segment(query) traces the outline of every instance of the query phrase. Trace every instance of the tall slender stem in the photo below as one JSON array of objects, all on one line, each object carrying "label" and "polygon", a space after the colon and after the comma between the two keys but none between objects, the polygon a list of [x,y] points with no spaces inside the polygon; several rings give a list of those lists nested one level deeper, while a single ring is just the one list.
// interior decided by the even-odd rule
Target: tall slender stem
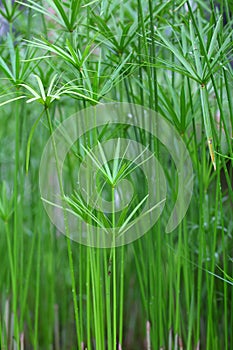
[{"label": "tall slender stem", "polygon": [[[71,246],[71,242],[69,232],[69,227],[68,225],[66,212],[64,209],[64,219],[67,245],[69,262],[70,274],[71,272],[72,291],[75,317],[76,331],[78,346],[78,350],[82,350],[80,330],[79,313],[78,309],[77,294],[75,278],[74,266],[73,259],[73,255]],[[62,179],[58,165],[59,163],[57,149],[55,141],[53,135],[53,128],[49,110],[47,107],[45,110],[48,124],[51,137],[52,137],[53,150],[54,150],[56,165],[57,166],[58,178],[62,200],[64,197],[64,191],[63,186]]]},{"label": "tall slender stem", "polygon": [[116,186],[112,185],[112,226],[113,230],[112,257],[112,268],[113,288],[113,350],[116,349],[117,341],[116,341],[117,321],[117,299],[116,280],[116,257],[115,238],[115,191],[115,187]]}]

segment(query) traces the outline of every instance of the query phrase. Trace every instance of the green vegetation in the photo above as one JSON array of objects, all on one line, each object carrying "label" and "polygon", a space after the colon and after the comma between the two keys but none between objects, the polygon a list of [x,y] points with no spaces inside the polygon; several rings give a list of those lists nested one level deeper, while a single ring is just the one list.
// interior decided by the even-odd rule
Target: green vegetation
[{"label": "green vegetation", "polygon": [[[1,81],[0,106],[0,349],[110,350],[205,349],[210,350],[233,349],[233,269],[232,172],[233,78],[232,55],[233,26],[231,1],[221,1],[218,6],[212,1],[164,1],[66,0],[16,1],[2,0],[0,10],[0,77]],[[163,167],[167,184],[167,196],[164,209],[155,226],[139,239],[128,245],[103,249],[88,247],[77,243],[60,233],[50,221],[43,206],[39,189],[39,174],[40,160],[47,141],[59,124],[72,115],[87,107],[116,101],[137,104],[155,111],[173,125],[186,145],[192,159],[194,178],[193,195],[187,214],[176,230],[167,235],[165,228],[176,199],[179,183],[176,167],[163,144],[144,131],[124,125],[103,125],[88,132],[74,144],[65,161],[64,170],[64,200],[74,212],[85,220],[95,221],[95,225],[114,228],[139,215],[146,197],[147,185],[139,165],[117,157],[99,169],[97,186],[108,200],[115,198],[116,182],[124,177],[133,184],[134,195],[130,207],[121,213],[117,212],[113,201],[111,214],[93,211],[77,190],[76,168],[86,156],[96,161],[91,149],[105,141],[115,138],[127,138],[138,142],[153,151]]]}]

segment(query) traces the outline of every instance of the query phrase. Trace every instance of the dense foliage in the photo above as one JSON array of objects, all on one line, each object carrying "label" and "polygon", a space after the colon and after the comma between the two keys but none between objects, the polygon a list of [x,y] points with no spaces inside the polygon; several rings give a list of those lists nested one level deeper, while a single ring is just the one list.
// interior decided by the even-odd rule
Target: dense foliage
[{"label": "dense foliage", "polygon": [[[2,0],[0,6],[0,193],[0,349],[76,349],[80,350],[127,349],[189,349],[226,350],[233,349],[233,300],[232,145],[233,101],[232,38],[231,1],[164,1],[66,0],[16,1]],[[91,148],[114,137],[132,138],[156,153],[166,175],[168,192],[165,209],[156,225],[142,237],[131,244],[116,248],[102,249],[87,247],[72,241],[60,233],[49,220],[43,206],[39,189],[39,170],[41,155],[49,137],[62,121],[83,108],[116,101],[137,104],[156,111],[174,127],[184,142],[192,159],[194,178],[193,196],[187,214],[176,230],[167,234],[165,228],[176,199],[179,180],[175,165],[164,146],[148,133],[123,126],[105,126],[94,129],[76,143],[65,161],[65,179],[73,181],[78,163]],[[139,167],[132,168],[137,172],[130,177],[135,183],[134,207],[143,200],[147,187]],[[84,209],[81,196],[74,191],[65,197],[75,212],[86,219],[92,209],[88,206]],[[99,213],[101,223],[114,224],[116,218]],[[129,213],[125,212],[119,219],[123,223]],[[111,172],[114,164],[110,163],[106,169]],[[106,186],[106,198],[112,193]],[[124,170],[133,166],[125,162]],[[100,176],[99,187],[103,184]]]}]

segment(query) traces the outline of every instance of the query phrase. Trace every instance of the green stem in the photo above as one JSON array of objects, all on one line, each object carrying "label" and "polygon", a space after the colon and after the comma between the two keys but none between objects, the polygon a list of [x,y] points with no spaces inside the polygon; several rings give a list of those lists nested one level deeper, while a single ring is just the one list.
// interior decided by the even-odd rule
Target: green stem
[{"label": "green stem", "polygon": [[[14,244],[13,248],[14,266],[15,279],[17,279],[19,267],[18,263],[19,243],[20,234],[21,234],[19,227],[19,205],[18,201],[19,197],[19,178],[20,164],[19,160],[20,148],[20,121],[19,104],[20,103],[16,102],[15,109],[15,160],[14,183],[14,238],[13,240]],[[19,346],[19,329],[17,311],[18,289],[17,285],[17,281],[15,281],[15,288],[13,298],[14,325],[15,337],[18,348]]]},{"label": "green stem", "polygon": [[38,231],[38,237],[37,256],[36,277],[36,287],[35,306],[35,315],[34,334],[34,349],[37,350],[38,348],[38,335],[39,311],[39,306],[40,288],[40,278],[41,260],[41,235]]},{"label": "green stem", "polygon": [[111,296],[110,292],[111,288],[111,283],[110,275],[111,277],[111,272],[109,269],[108,260],[109,262],[108,256],[106,248],[104,251],[105,269],[104,268],[105,274],[105,288],[106,308],[106,313],[107,333],[107,349],[111,349],[112,345],[112,328],[111,309]]},{"label": "green stem", "polygon": [[120,278],[120,300],[119,305],[120,303],[119,310],[119,344],[122,348],[123,334],[123,319],[124,301],[124,246],[122,246],[121,249],[121,264],[120,269],[121,273]]},{"label": "green stem", "polygon": [[[80,324],[79,319],[79,315],[77,299],[77,295],[75,277],[74,269],[73,256],[71,247],[71,243],[68,224],[67,219],[66,211],[64,209],[64,217],[65,229],[67,245],[69,264],[70,271],[71,275],[72,290],[74,309],[75,319],[76,331],[78,346],[78,350],[82,350],[81,346]],[[50,133],[52,140],[53,147],[55,158],[57,168],[59,185],[62,197],[63,200],[64,196],[64,191],[62,181],[62,177],[60,173],[60,171],[58,167],[59,161],[58,157],[56,144],[53,135],[53,128],[50,115],[49,110],[47,107],[45,110],[48,124]]]},{"label": "green stem", "polygon": [[115,238],[115,231],[114,233],[115,225],[115,188],[113,184],[112,189],[112,221],[113,235],[112,254],[112,268],[113,288],[113,350],[115,350],[117,345],[116,333],[117,329],[117,299],[116,280],[116,257]]}]

